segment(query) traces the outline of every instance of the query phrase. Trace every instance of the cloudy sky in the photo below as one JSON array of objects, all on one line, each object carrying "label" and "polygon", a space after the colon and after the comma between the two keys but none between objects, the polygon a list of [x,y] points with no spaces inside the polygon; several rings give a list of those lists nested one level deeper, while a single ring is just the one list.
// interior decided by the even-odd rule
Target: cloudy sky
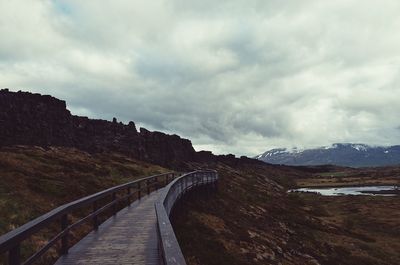
[{"label": "cloudy sky", "polygon": [[239,155],[256,155],[274,147],[311,147],[338,142],[360,142],[372,144],[400,144],[400,0],[343,0],[331,1],[309,0],[232,0],[228,1],[156,0],[115,0],[111,1],[77,0],[0,0],[0,87],[50,94],[67,101],[69,109],[75,114],[107,119],[115,117],[124,122],[131,120],[148,129],[178,134],[191,140],[197,150],[207,149],[217,153],[233,153]]}]

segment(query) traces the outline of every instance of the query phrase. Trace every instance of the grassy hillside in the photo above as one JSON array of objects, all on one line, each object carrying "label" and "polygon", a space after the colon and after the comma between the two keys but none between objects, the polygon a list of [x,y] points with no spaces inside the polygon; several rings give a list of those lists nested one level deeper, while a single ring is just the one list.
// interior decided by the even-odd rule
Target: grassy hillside
[{"label": "grassy hillside", "polygon": [[[188,168],[208,167],[217,169],[220,175],[219,192],[207,198],[202,197],[182,203],[172,219],[186,259],[190,265],[293,264],[380,264],[385,265],[400,264],[400,255],[397,251],[400,247],[400,197],[357,197],[329,198],[311,194],[287,194],[285,189],[304,183],[343,183],[353,183],[356,175],[363,180],[385,182],[394,179],[399,169],[380,170],[356,172],[328,167],[288,167],[237,161],[233,164],[189,164]],[[0,234],[7,232],[64,203],[140,177],[165,172],[170,170],[114,153],[92,154],[69,148],[44,148],[19,146],[0,149]],[[58,228],[57,224],[26,241],[22,248],[23,256],[27,256],[54,235]],[[40,264],[53,261],[57,252],[53,248]],[[89,230],[89,225],[71,234],[76,240]]]},{"label": "grassy hillside", "polygon": [[[0,234],[3,234],[41,215],[58,206],[76,199],[137,178],[170,171],[164,168],[132,159],[118,154],[98,154],[92,155],[76,149],[66,148],[55,148],[45,149],[38,147],[27,147],[19,146],[0,149]],[[43,244],[59,227],[55,223],[55,227],[41,233],[26,242],[23,251],[25,256],[38,246]]]},{"label": "grassy hillside", "polygon": [[387,265],[400,264],[400,255],[397,250],[400,249],[400,197],[349,197],[339,198],[323,197],[311,194],[287,194],[284,186],[293,185],[293,179],[309,178],[315,173],[276,166],[253,166],[243,165],[233,168],[218,164],[217,169],[220,174],[219,192],[207,200],[193,200],[183,203],[174,219],[174,225],[185,256],[190,265],[255,264],[322,264],[326,265],[347,264],[383,264]]}]

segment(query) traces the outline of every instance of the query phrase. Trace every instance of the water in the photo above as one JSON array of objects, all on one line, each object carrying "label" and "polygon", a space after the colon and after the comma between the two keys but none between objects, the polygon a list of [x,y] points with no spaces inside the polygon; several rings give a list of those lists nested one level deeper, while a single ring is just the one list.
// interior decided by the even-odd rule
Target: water
[{"label": "water", "polygon": [[355,186],[353,187],[342,187],[320,188],[302,188],[289,190],[289,192],[312,192],[320,194],[324,196],[330,196],[353,195],[358,195],[381,196],[395,196],[400,194],[400,188],[397,186]]}]

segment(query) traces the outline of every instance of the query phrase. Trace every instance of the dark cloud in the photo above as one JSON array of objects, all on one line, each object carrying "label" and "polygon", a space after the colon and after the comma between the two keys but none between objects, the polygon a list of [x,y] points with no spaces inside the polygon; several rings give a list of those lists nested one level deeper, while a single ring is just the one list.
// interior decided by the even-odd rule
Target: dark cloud
[{"label": "dark cloud", "polygon": [[117,118],[126,122],[132,120],[150,129],[176,133],[191,139],[197,149],[209,149],[216,152],[254,155],[273,147],[288,146],[308,147],[338,142],[364,142],[372,144],[396,144],[399,138],[398,120],[400,91],[400,38],[398,34],[400,3],[394,0],[374,1],[347,1],[323,2],[314,0],[300,1],[257,0],[210,1],[164,0],[147,1],[137,0],[119,0],[99,3],[94,1],[60,0],[28,1],[16,0],[0,2],[0,33],[3,37],[0,43],[0,82],[2,86],[50,94],[66,100],[73,113],[98,118]]}]

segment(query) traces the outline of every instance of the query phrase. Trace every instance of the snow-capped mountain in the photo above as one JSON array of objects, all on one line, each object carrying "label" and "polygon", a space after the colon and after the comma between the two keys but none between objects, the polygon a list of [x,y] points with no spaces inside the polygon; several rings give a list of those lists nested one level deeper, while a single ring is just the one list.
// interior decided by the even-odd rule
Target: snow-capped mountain
[{"label": "snow-capped mountain", "polygon": [[313,165],[330,164],[343,166],[358,167],[379,166],[396,165],[400,165],[400,145],[383,147],[385,146],[371,146],[364,144],[340,143],[332,144],[334,145],[310,149],[301,149],[295,148],[289,149],[285,148],[273,149],[255,157],[257,159],[274,164],[299,165]]}]

